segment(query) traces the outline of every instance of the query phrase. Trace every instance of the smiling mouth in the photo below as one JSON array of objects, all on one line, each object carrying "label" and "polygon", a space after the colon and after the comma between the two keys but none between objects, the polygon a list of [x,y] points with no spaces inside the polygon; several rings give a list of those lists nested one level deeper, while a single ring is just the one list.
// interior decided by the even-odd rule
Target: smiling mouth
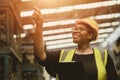
[{"label": "smiling mouth", "polygon": [[73,36],[73,39],[77,39],[79,37],[77,36]]},{"label": "smiling mouth", "polygon": [[73,38],[77,38],[79,36],[73,36]]}]

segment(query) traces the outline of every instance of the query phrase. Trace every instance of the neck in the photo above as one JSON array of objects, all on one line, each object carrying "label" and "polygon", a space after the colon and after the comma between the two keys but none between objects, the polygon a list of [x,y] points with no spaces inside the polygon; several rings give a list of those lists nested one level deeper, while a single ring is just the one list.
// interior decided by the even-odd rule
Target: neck
[{"label": "neck", "polygon": [[79,45],[78,43],[77,54],[91,54],[92,53],[92,49],[89,44],[84,45],[86,44],[82,45]]},{"label": "neck", "polygon": [[89,44],[85,44],[81,45],[83,44],[78,44],[78,50],[84,51],[85,50],[91,47],[90,46]]}]

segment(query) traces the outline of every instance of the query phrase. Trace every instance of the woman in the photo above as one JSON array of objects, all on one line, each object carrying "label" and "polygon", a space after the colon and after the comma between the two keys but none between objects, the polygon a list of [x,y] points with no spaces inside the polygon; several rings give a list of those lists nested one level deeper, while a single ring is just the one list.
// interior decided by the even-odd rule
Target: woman
[{"label": "woman", "polygon": [[[102,59],[99,50],[95,48],[93,48],[88,44],[92,41],[97,39],[98,33],[98,25],[95,20],[89,18],[81,19],[75,21],[75,26],[72,31],[73,42],[78,45],[76,49],[66,50],[49,51],[45,51],[45,50],[42,31],[43,31],[43,26],[42,28],[43,23],[43,19],[42,14],[39,12],[40,10],[36,8],[32,16],[34,21],[35,21],[36,25],[35,33],[34,38],[34,46],[35,54],[39,61],[39,63],[45,67],[49,74],[53,76],[58,78],[60,80],[118,80],[118,79],[113,62],[111,57],[107,54],[104,61]],[[72,68],[74,69],[71,69]]]}]

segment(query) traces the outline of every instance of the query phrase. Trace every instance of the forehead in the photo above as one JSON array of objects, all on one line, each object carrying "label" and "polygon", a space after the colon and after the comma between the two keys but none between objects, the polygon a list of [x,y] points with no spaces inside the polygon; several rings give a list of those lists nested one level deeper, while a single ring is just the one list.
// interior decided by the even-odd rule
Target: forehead
[{"label": "forehead", "polygon": [[92,29],[88,24],[82,23],[78,23],[77,25],[76,23],[76,28],[77,26],[80,30],[80,28],[86,30],[90,32],[92,31]]},{"label": "forehead", "polygon": [[79,23],[75,25],[77,26],[75,27],[82,28],[89,28],[89,25],[83,23]]}]

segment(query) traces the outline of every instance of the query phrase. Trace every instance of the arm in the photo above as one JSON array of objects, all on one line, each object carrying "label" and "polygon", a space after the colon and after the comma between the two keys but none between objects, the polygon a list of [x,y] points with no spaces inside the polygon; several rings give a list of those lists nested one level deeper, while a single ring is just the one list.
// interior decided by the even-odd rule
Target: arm
[{"label": "arm", "polygon": [[35,8],[34,13],[32,15],[33,21],[35,22],[36,26],[34,36],[34,48],[35,54],[40,60],[44,61],[46,58],[46,54],[44,48],[43,35],[42,30],[43,32],[43,26],[42,28],[43,24],[43,17],[39,9],[37,8]]},{"label": "arm", "polygon": [[106,67],[107,73],[107,80],[119,80],[118,77],[117,72],[116,74],[116,70],[114,64],[114,63],[110,55],[108,55],[107,63]]}]

